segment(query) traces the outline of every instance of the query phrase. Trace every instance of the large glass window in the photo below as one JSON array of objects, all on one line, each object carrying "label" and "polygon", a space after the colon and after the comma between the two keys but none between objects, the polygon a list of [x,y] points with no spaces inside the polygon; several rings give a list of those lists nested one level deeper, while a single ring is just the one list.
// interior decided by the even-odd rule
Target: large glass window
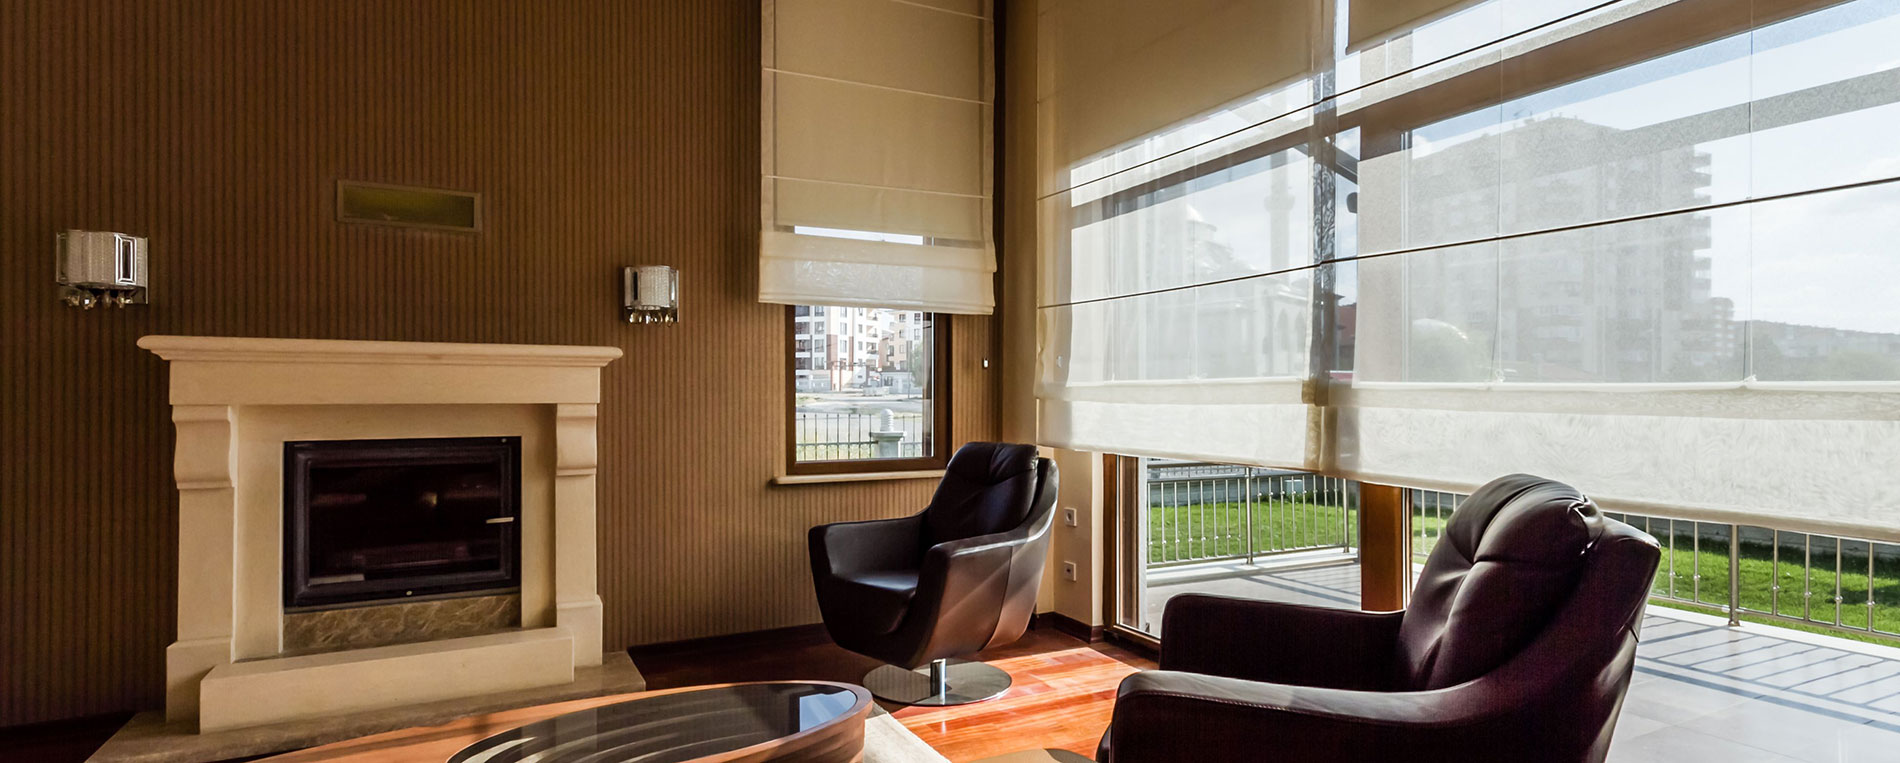
[{"label": "large glass window", "polygon": [[[1900,120],[1900,0],[1454,0],[1381,3],[1275,3],[1317,14],[1310,24],[1236,24],[1217,7],[1168,6],[1164,25],[1142,4],[1043,15],[1041,111],[1040,421],[1045,444],[1152,458],[1127,461],[1124,583],[1123,624],[1157,629],[1165,577],[1209,589],[1223,567],[1244,580],[1275,541],[1244,528],[1267,498],[1244,485],[1280,471],[1468,491],[1502,474],[1529,472],[1573,483],[1607,507],[1667,507],[1689,520],[1755,515],[1767,526],[1898,531],[1889,444],[1900,439],[1900,215],[1900,151],[1891,137]],[[1309,45],[1310,67],[1247,59],[1241,52]],[[1138,114],[1113,111],[1097,93],[1150,93]]]},{"label": "large glass window", "polygon": [[[937,329],[941,320],[935,314],[903,309],[835,305],[792,307],[789,445],[788,472],[806,474],[938,468],[947,460],[948,403],[947,344]],[[821,316],[809,321],[795,319],[800,315]]]},{"label": "large glass window", "polygon": [[[1608,506],[1668,506],[1699,517],[1759,515],[1831,528],[1844,523],[1897,532],[1885,444],[1900,438],[1900,310],[1891,285],[1900,273],[1900,151],[1890,137],[1900,120],[1899,0],[1422,0],[1415,2],[1276,3],[1318,14],[1310,25],[1235,25],[1216,8],[1169,6],[1170,24],[1155,24],[1148,5],[1046,14],[1042,195],[1040,420],[1045,443],[1082,450],[1311,470],[1378,483],[1472,489],[1502,474],[1530,472],[1574,483]],[[1246,60],[1248,47],[1313,48],[1309,66]],[[1122,92],[1126,80],[1151,108],[1119,117],[1092,94]],[[1138,74],[1170,72],[1151,92]]]}]

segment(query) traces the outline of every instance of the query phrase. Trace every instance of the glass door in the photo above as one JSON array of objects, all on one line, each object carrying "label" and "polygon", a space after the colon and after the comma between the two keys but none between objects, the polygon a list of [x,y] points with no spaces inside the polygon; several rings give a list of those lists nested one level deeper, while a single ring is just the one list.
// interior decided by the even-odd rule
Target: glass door
[{"label": "glass door", "polygon": [[1294,470],[1152,458],[1117,457],[1114,464],[1116,585],[1111,595],[1115,623],[1127,631],[1158,638],[1168,599],[1183,593],[1204,593],[1345,608],[1359,607],[1358,536],[1358,483]]}]

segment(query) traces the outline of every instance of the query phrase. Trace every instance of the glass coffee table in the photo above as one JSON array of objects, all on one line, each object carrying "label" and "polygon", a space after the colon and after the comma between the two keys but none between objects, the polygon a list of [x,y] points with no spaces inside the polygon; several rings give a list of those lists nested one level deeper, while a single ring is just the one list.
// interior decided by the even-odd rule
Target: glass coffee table
[{"label": "glass coffee table", "polygon": [[788,760],[843,763],[861,760],[866,718],[872,705],[871,695],[862,687],[832,682],[801,681],[730,684],[651,692],[634,699],[553,717],[488,737],[465,748],[449,759],[449,763],[538,763],[639,761],[643,763],[675,763],[685,761],[742,762]]}]

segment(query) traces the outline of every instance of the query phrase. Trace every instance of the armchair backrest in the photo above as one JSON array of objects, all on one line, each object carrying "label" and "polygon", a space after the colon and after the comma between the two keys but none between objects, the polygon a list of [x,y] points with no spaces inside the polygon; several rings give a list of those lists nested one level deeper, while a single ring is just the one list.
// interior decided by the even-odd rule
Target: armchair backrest
[{"label": "armchair backrest", "polygon": [[1583,579],[1592,548],[1612,520],[1602,517],[1590,500],[1568,485],[1520,473],[1492,481],[1470,496],[1456,511],[1426,561],[1401,624],[1394,684],[1402,690],[1429,690],[1452,686],[1491,672],[1519,653],[1548,627]]},{"label": "armchair backrest", "polygon": [[923,543],[925,548],[945,542],[1001,532],[1021,526],[1031,512],[1039,482],[1037,449],[1031,445],[984,442],[972,442],[961,447],[950,459],[945,474],[924,514]]}]

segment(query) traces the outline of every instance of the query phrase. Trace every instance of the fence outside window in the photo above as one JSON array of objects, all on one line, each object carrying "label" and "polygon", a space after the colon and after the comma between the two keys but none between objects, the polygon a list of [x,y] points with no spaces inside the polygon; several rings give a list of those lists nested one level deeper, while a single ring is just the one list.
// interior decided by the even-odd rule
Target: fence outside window
[{"label": "fence outside window", "polygon": [[[1900,545],[1849,537],[1795,532],[1760,526],[1718,523],[1607,511],[1605,515],[1632,525],[1656,537],[1664,553],[1651,590],[1652,601],[1722,613],[1734,624],[1747,620],[1840,632],[1870,641],[1900,640]],[[1412,490],[1412,548],[1415,561],[1422,562],[1441,537],[1444,524],[1466,496],[1438,491]]]},{"label": "fence outside window", "polygon": [[[797,461],[818,461],[896,458],[914,458],[926,456],[924,439],[925,419],[922,413],[904,413],[893,415],[889,430],[885,430],[878,413],[843,413],[798,411],[795,416]],[[902,432],[901,440],[872,434],[887,431]]]},{"label": "fence outside window", "polygon": [[1358,537],[1358,485],[1350,480],[1286,470],[1154,459],[1148,461],[1146,479],[1147,511],[1147,564],[1152,567],[1225,560],[1254,560],[1262,556],[1323,549],[1356,550]]}]

